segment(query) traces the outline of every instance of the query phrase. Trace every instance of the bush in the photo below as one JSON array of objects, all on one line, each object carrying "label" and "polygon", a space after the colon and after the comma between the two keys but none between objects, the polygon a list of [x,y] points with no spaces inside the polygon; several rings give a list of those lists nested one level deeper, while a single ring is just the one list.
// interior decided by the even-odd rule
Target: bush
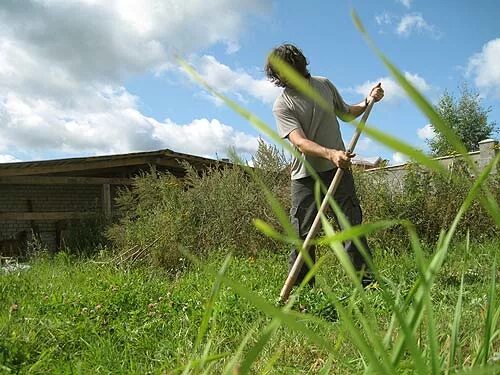
[{"label": "bush", "polygon": [[[358,192],[363,210],[365,222],[372,222],[383,219],[406,219],[414,224],[421,240],[428,244],[435,243],[442,231],[449,228],[474,181],[464,164],[456,163],[448,176],[444,176],[421,167],[415,164],[408,164],[399,179],[389,170],[379,170],[371,172],[359,172],[355,174]],[[472,239],[480,242],[498,235],[498,230],[492,218],[477,199],[459,223],[455,238],[459,240],[464,238],[468,230]],[[372,235],[370,239],[377,247],[399,249],[406,249],[409,245],[408,238],[404,229],[400,227],[393,227],[387,230]],[[497,201],[500,197],[500,179],[498,173],[490,177],[487,185],[496,197]]]},{"label": "bush", "polygon": [[[183,267],[186,263],[182,253],[183,249],[198,256],[206,256],[215,250],[226,249],[247,255],[253,255],[259,251],[267,249],[276,249],[280,245],[257,231],[253,224],[253,219],[261,218],[278,228],[278,223],[266,201],[260,186],[241,166],[235,164],[230,166],[221,165],[201,173],[186,165],[186,176],[181,180],[167,173],[158,174],[152,172],[135,179],[131,188],[121,192],[117,201],[122,217],[118,224],[111,226],[107,233],[111,241],[122,251],[129,249],[133,252],[144,253],[152,263],[164,266],[174,271]],[[271,191],[277,195],[284,206],[288,205],[289,198],[288,175],[274,146],[270,146],[261,141],[258,153],[254,159],[254,164],[262,168],[256,171],[262,180],[269,182]]]},{"label": "bush", "polygon": [[[283,248],[282,244],[277,243],[256,230],[252,222],[256,218],[261,218],[277,229],[279,225],[258,184],[241,165],[227,166],[221,165],[201,173],[186,165],[186,176],[181,180],[169,174],[148,173],[136,178],[132,187],[121,192],[117,201],[122,215],[119,223],[111,226],[107,232],[108,237],[121,252],[131,249],[129,254],[146,255],[149,261],[176,271],[186,264],[182,249],[186,250],[198,256],[207,256],[218,249],[226,249],[245,255],[253,255],[262,250]],[[449,176],[443,176],[414,164],[408,164],[398,180],[390,169],[367,172],[355,171],[355,179],[364,215],[364,222],[373,222],[383,219],[405,219],[413,223],[422,241],[429,245],[435,243],[442,230],[449,227],[474,182],[464,165],[456,163]],[[254,171],[279,200],[285,210],[290,208],[290,189],[288,160],[277,148],[260,141],[258,152],[253,159]],[[477,200],[460,222],[456,235],[457,240],[461,240],[469,230],[472,240],[479,242],[498,236],[498,230],[490,216]],[[409,247],[408,235],[404,228],[396,226],[369,236],[369,240],[374,248],[405,250]],[[497,202],[500,197],[500,172],[489,179],[490,191],[494,192]]]}]

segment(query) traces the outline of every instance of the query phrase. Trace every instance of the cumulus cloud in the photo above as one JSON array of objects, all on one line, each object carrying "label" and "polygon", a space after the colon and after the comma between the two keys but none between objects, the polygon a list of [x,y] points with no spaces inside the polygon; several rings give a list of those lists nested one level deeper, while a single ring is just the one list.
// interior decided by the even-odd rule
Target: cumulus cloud
[{"label": "cumulus cloud", "polygon": [[436,134],[431,124],[428,124],[421,128],[418,128],[417,130],[417,134],[420,139],[425,140],[434,138]]},{"label": "cumulus cloud", "polygon": [[492,39],[484,45],[481,52],[475,54],[468,60],[467,75],[472,76],[477,87],[486,94],[493,94],[496,98],[500,98],[500,38]]},{"label": "cumulus cloud", "polygon": [[412,14],[407,14],[402,17],[401,18],[396,28],[396,34],[403,36],[409,36],[415,32],[422,33],[426,33],[430,35],[435,38],[441,37],[441,33],[436,26],[430,24],[423,18],[422,14],[418,13],[410,13]]},{"label": "cumulus cloud", "polygon": [[[389,30],[402,37],[408,37],[414,33],[425,34],[430,36],[435,39],[439,39],[442,35],[442,33],[437,26],[433,25],[426,21],[421,13],[408,13],[401,16],[386,12],[384,12],[375,16],[375,21],[380,27],[379,31],[384,33]],[[412,4],[408,1],[407,9]]]},{"label": "cumulus cloud", "polygon": [[399,152],[395,152],[392,154],[391,163],[392,164],[402,164],[407,162],[408,160],[407,156]]},{"label": "cumulus cloud", "polygon": [[158,121],[140,113],[138,99],[123,87],[123,80],[131,74],[149,72],[159,73],[170,67],[173,54],[190,54],[218,43],[226,46],[228,54],[239,49],[238,37],[249,14],[258,14],[269,10],[270,5],[263,0],[246,0],[235,2],[231,0],[185,0],[181,3],[175,0],[110,0],[105,2],[90,0],[61,1],[57,0],[3,0],[0,5],[0,153],[16,155],[16,150],[26,153],[33,150],[100,154],[166,148],[207,156],[233,145],[238,151],[247,152],[256,148],[256,139],[214,119],[199,119],[187,124],[177,124],[172,120]]},{"label": "cumulus cloud", "polygon": [[264,11],[268,6],[264,0],[258,1],[245,0],[236,2],[229,0],[216,0],[208,2],[200,0],[186,0],[180,3],[176,0],[145,0],[138,2],[134,0],[111,0],[104,2],[84,0],[67,2],[56,0],[27,0],[20,3],[15,0],[7,0],[1,2],[0,9],[1,33],[17,45],[29,50],[29,54],[41,59],[43,64],[48,61],[57,63],[56,67],[71,77],[88,80],[112,80],[130,72],[140,72],[159,67],[173,54],[188,54],[219,42],[227,45],[230,50],[234,51],[238,44],[237,39],[247,15]]},{"label": "cumulus cloud", "polygon": [[248,96],[255,98],[265,103],[269,104],[273,103],[275,99],[281,90],[266,79],[257,79],[241,69],[236,71],[218,61],[214,56],[205,55],[201,57],[193,59],[192,63],[202,78],[212,87],[222,93],[230,93],[239,97],[239,99],[244,101]]},{"label": "cumulus cloud", "polygon": [[225,153],[230,146],[242,153],[251,153],[256,151],[258,143],[257,138],[236,130],[232,127],[222,123],[215,119],[197,119],[188,124],[178,124],[169,119],[159,121],[143,115],[137,108],[137,98],[130,95],[125,89],[114,92],[109,91],[107,96],[101,98],[102,103],[91,112],[77,107],[69,110],[59,103],[13,95],[8,95],[3,105],[9,117],[5,119],[8,126],[0,128],[0,136],[3,148],[8,149],[18,148],[35,152],[46,150],[56,150],[69,153],[80,153],[101,154],[170,148],[176,151],[203,156],[212,156],[216,153]]},{"label": "cumulus cloud", "polygon": [[0,154],[0,163],[10,163],[17,162],[22,161],[13,156],[8,154]]},{"label": "cumulus cloud", "polygon": [[[400,101],[407,98],[406,93],[392,77],[385,76],[373,81],[367,81],[362,84],[347,90],[365,96],[369,94],[372,87],[374,87],[377,83],[381,82],[384,89],[385,95],[383,100],[387,103],[392,103]],[[404,74],[406,79],[412,83],[417,89],[423,93],[429,92],[432,88],[430,84],[426,82],[424,78],[415,73],[405,72]]]}]

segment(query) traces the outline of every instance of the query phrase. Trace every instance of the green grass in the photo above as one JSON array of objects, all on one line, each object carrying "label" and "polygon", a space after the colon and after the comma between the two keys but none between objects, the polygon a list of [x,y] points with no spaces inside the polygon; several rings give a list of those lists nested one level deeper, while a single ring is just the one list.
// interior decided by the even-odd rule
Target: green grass
[{"label": "green grass", "polygon": [[[335,235],[327,220],[322,221],[324,234],[321,243],[332,248],[319,257],[314,269],[322,281],[321,289],[296,291],[287,305],[279,306],[275,303],[286,273],[286,255],[263,254],[256,258],[214,256],[173,279],[156,269],[138,268],[127,271],[89,262],[70,261],[63,253],[52,260],[38,260],[29,271],[0,276],[0,369],[5,372],[36,373],[171,373],[234,374],[258,373],[283,374],[303,373],[436,374],[493,374],[500,371],[498,284],[499,274],[497,254],[500,247],[499,241],[484,245],[455,246],[452,241],[461,220],[477,198],[493,219],[492,231],[497,231],[500,224],[500,210],[495,196],[486,183],[490,173],[496,169],[500,159],[500,154],[481,172],[470,162],[475,178],[452,223],[441,230],[439,239],[432,250],[423,251],[414,227],[406,221],[399,222],[410,237],[412,252],[391,253],[377,252],[373,271],[380,285],[379,290],[363,291],[342,247],[341,239],[354,239],[385,223],[379,222],[353,227]],[[448,126],[436,113],[432,106],[376,46],[353,12],[355,23],[373,50],[417,106],[465,157],[465,150]],[[370,126],[363,130],[373,139],[407,155],[438,173],[448,173],[441,165],[410,145]],[[181,62],[190,75],[271,139],[287,147],[265,123],[203,82],[193,69]],[[264,183],[259,182],[266,199],[286,233],[280,233],[263,222],[256,222],[260,230],[289,242],[294,240],[286,214]],[[298,74],[277,60],[276,67],[292,83]],[[297,88],[317,100],[304,82],[297,80]],[[339,214],[338,207],[331,201],[332,208]]]},{"label": "green grass", "polygon": [[[242,359],[248,354],[271,322],[271,317],[224,282],[213,295],[213,311],[208,317],[206,335],[200,335],[198,349],[195,344],[216,276],[207,270],[217,270],[223,262],[222,254],[206,261],[204,267],[195,267],[173,278],[156,269],[141,267],[125,270],[89,261],[72,260],[63,253],[54,258],[35,261],[30,270],[0,275],[0,373],[154,373],[169,372],[203,356],[203,351],[207,349],[211,355],[221,354],[221,358],[200,366],[210,373],[221,373],[246,336],[246,344],[242,346]],[[491,267],[500,246],[499,241],[485,245],[456,246],[449,249],[448,257],[432,288],[433,318],[440,351],[448,352],[462,276],[464,281],[454,363],[459,367],[472,365],[478,343],[483,339],[489,289],[491,285]],[[303,291],[293,308],[324,319],[322,323],[308,320],[304,314],[295,319],[330,344],[335,352],[335,356],[287,325],[268,327],[274,333],[262,347],[251,367],[252,373],[267,370],[272,374],[317,374],[331,360],[331,373],[346,374],[363,372],[365,365],[358,349],[348,338],[346,329],[321,287]],[[287,255],[266,253],[254,258],[236,257],[229,263],[225,276],[274,306],[286,274]],[[381,331],[385,332],[389,328],[393,310],[376,289],[366,294],[368,305],[364,304],[332,254],[320,268],[319,275],[342,303],[354,317],[353,308],[369,309]],[[379,249],[375,261],[381,274],[395,285],[390,289],[394,299],[406,296],[420,274],[413,254],[386,254]],[[416,334],[419,351],[426,353],[432,341],[427,338],[427,314]],[[500,343],[497,336],[493,341],[489,360],[500,353]],[[400,368],[404,370],[408,356],[405,352]],[[496,280],[500,279],[500,270],[495,270]],[[497,282],[495,292],[498,296],[500,288]],[[392,333],[393,339],[399,334],[397,330]]]}]

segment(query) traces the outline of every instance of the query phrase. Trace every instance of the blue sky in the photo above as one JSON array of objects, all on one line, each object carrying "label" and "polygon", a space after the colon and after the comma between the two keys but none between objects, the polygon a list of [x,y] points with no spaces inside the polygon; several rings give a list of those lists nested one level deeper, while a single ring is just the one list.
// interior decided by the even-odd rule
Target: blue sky
[{"label": "blue sky", "polygon": [[[500,3],[496,0],[458,1],[402,0],[358,1],[285,1],[175,0],[113,1],[83,0],[68,2],[52,0],[32,0],[21,2],[6,0],[0,6],[0,162],[107,154],[168,148],[177,151],[212,157],[223,157],[230,145],[247,157],[255,150],[259,134],[250,125],[191,80],[177,65],[173,56],[183,56],[213,86],[256,114],[273,127],[272,102],[279,91],[265,80],[262,66],[271,47],[286,42],[296,43],[309,59],[311,74],[326,76],[335,84],[348,104],[361,101],[375,82],[383,81],[387,97],[376,106],[370,118],[371,124],[425,150],[425,137],[431,136],[427,121],[407,98],[366,44],[352,22],[349,10],[356,9],[365,26],[381,50],[435,103],[444,90],[457,94],[459,84],[466,83],[482,95],[484,106],[493,108],[489,118],[500,124],[500,29],[497,18],[500,13]],[[397,164],[405,158],[363,137],[356,152],[366,158],[381,156]],[[344,139],[348,141],[353,131],[348,124],[342,126]]]}]

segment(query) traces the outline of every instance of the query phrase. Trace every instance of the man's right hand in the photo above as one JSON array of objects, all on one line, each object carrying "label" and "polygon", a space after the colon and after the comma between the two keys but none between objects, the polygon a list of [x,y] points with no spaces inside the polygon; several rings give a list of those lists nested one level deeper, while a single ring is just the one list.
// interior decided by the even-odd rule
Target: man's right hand
[{"label": "man's right hand", "polygon": [[351,165],[351,158],[355,157],[357,155],[355,154],[344,151],[331,149],[328,149],[328,159],[337,167],[343,169],[348,169]]},{"label": "man's right hand", "polygon": [[351,160],[355,155],[355,154],[344,151],[327,148],[309,140],[300,128],[297,128],[289,133],[288,138],[299,150],[301,152],[306,155],[310,155],[323,158],[331,161],[337,168],[348,169],[351,165]]}]

